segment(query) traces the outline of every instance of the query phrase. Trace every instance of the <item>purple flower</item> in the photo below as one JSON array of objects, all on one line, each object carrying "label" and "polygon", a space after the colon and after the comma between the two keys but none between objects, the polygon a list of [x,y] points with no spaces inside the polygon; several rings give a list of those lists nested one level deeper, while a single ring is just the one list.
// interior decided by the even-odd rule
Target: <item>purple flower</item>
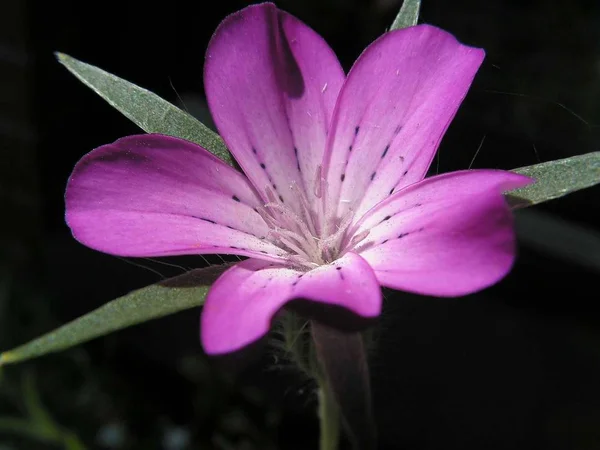
[{"label": "purple flower", "polygon": [[226,18],[216,31],[207,51],[204,78],[207,98],[216,126],[244,173],[235,170],[198,145],[172,137],[153,134],[126,137],[88,153],[75,167],[66,191],[66,219],[76,239],[90,247],[111,254],[140,257],[191,254],[232,254],[250,257],[226,271],[210,289],[201,317],[201,340],[208,354],[230,353],[259,339],[268,332],[273,317],[288,301],[300,298],[344,308],[363,318],[379,316],[382,302],[381,286],[433,296],[459,296],[479,291],[504,277],[515,259],[515,240],[511,213],[501,193],[531,183],[529,178],[505,171],[489,170],[462,171],[424,179],[441,138],[460,105],[485,54],[482,50],[461,45],[452,35],[426,24],[384,34],[364,51],[346,77],[334,53],[318,34],[294,17],[267,3],[245,8]]}]

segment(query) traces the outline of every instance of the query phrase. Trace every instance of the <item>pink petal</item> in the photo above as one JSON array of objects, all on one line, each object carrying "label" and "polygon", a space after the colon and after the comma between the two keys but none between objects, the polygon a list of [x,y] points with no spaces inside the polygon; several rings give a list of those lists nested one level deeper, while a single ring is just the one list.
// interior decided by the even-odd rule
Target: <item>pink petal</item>
[{"label": "pink petal", "polygon": [[326,155],[327,176],[330,192],[330,204],[335,205],[341,199],[337,216],[342,218],[347,210],[353,210],[357,218],[391,193],[424,178],[441,138],[466,94],[474,76],[484,57],[484,51],[462,45],[449,33],[428,25],[422,25],[387,33],[368,47],[355,63],[341,92],[332,123]]},{"label": "pink petal", "polygon": [[372,269],[361,257],[353,253],[348,253],[343,257],[328,266],[322,266],[305,273],[263,261],[251,259],[241,262],[223,274],[213,285],[208,295],[202,312],[201,323],[201,338],[205,351],[209,354],[221,354],[235,351],[256,341],[268,333],[273,318],[284,305],[291,300],[300,298],[331,305],[345,307],[360,316],[367,318],[377,317],[381,309],[381,291]]},{"label": "pink petal", "polygon": [[246,8],[226,18],[218,28],[209,45],[205,66],[204,76],[207,99],[217,127],[238,162],[259,192],[266,198],[264,192],[269,187],[289,205],[298,206],[298,194],[291,187],[314,189],[317,167],[322,161],[328,127],[337,96],[345,77],[342,69],[334,53],[318,34],[294,17],[277,9],[273,4],[265,3]]},{"label": "pink petal", "polygon": [[503,197],[502,192],[529,184],[532,179],[509,172],[490,170],[474,170],[450,173],[430,178],[406,188],[390,197],[372,210],[361,220],[358,232],[370,230],[369,235],[357,250],[372,266],[381,284],[396,289],[428,295],[443,296],[459,296],[475,292],[496,283],[508,273],[514,261],[516,248],[512,214]]},{"label": "pink petal", "polygon": [[263,252],[275,255],[282,253],[278,248],[261,240],[269,232],[266,224],[253,208],[260,205],[260,201],[245,177],[199,146],[177,138],[153,134],[125,137],[115,142],[98,148],[82,158],[75,167],[68,184],[66,194],[66,219],[76,239],[88,246],[101,251],[122,256],[154,256],[184,254],[224,253],[267,257]]}]

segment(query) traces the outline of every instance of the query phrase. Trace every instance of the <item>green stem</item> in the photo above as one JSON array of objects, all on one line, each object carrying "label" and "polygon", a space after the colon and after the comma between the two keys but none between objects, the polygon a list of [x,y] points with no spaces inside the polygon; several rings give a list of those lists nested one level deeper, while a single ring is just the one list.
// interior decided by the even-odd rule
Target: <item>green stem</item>
[{"label": "green stem", "polygon": [[[365,345],[361,334],[342,331],[317,322],[311,322],[311,330],[314,355],[312,359],[318,363],[317,380],[322,390],[322,408],[321,421],[323,428],[322,442],[325,446],[325,437],[333,434],[329,429],[335,426],[335,441],[340,437],[342,425],[344,434],[355,450],[374,450],[376,446],[376,430],[372,415],[369,373]],[[337,443],[332,447],[321,447],[328,449],[337,449]],[[335,409],[329,411],[324,408],[332,408],[331,404]],[[334,440],[328,436],[327,440]]]},{"label": "green stem", "polygon": [[317,380],[319,387],[319,409],[320,431],[320,450],[337,450],[340,436],[340,414],[338,405],[330,388],[325,376],[319,376]]}]

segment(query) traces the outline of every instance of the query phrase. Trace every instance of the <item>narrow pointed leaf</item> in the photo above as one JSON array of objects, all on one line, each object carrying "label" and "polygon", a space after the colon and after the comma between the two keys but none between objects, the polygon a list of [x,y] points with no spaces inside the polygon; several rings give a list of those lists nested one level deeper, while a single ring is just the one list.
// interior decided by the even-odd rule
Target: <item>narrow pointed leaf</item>
[{"label": "narrow pointed leaf", "polygon": [[52,436],[47,436],[45,432],[31,424],[28,420],[16,417],[4,416],[0,416],[0,432],[4,434],[10,434],[32,439],[39,440],[43,442],[52,442]]},{"label": "narrow pointed leaf", "polygon": [[136,85],[92,65],[85,63],[65,54],[56,53],[59,62],[81,81],[128,118],[145,131],[149,133],[158,133],[181,138],[199,144],[232,166],[233,160],[221,137],[192,116],[153,93]]},{"label": "narrow pointed leaf", "polygon": [[0,354],[0,365],[15,363],[65,349],[130,326],[202,305],[210,286],[229,264],[194,270],[187,273],[135,291],[112,301],[95,310],[68,323],[44,335],[14,349]]},{"label": "narrow pointed leaf", "polygon": [[512,170],[514,172],[534,178],[536,182],[525,187],[512,191],[507,194],[509,202],[514,209],[535,205],[550,200],[558,198],[579,190],[591,187],[600,183],[600,152],[593,152],[564,159],[552,161]]},{"label": "narrow pointed leaf", "polygon": [[401,29],[417,25],[419,17],[420,7],[421,0],[404,0],[402,4],[401,8],[392,25],[389,31],[394,30]]},{"label": "narrow pointed leaf", "polygon": [[40,397],[33,374],[32,372],[26,372],[22,380],[23,402],[30,419],[35,426],[46,433],[48,435],[59,435],[58,426],[45,408]]}]

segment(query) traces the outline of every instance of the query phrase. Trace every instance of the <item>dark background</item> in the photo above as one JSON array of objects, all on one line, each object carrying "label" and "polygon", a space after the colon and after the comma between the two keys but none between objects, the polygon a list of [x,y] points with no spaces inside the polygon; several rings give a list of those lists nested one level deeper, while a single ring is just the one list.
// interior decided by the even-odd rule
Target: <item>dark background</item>
[{"label": "dark background", "polygon": [[[479,294],[455,300],[432,299],[389,292],[371,358],[374,403],[381,449],[600,449],[600,315],[595,310],[600,263],[599,192],[597,187],[517,213],[521,255],[513,271],[503,282]],[[247,4],[241,1],[141,3],[44,2],[3,0],[0,6],[0,179],[2,216],[0,223],[0,350],[9,349],[131,290],[204,264],[200,258],[164,259],[182,268],[147,260],[127,260],[96,253],[75,242],[64,222],[63,196],[66,179],[77,160],[92,148],[140,131],[59,65],[51,52],[61,51],[107,70],[179,104],[178,93],[188,109],[206,120],[202,81],[203,55],[210,36],[223,17]],[[272,351],[247,369],[233,385],[200,352],[197,309],[110,335],[69,351],[1,370],[0,386],[0,450],[75,448],[56,443],[69,431],[89,449],[313,449],[317,441],[314,387]],[[598,150],[600,114],[600,3],[596,1],[423,0],[421,21],[445,28],[465,43],[486,48],[487,57],[471,91],[444,140],[432,173],[468,168],[484,136],[483,146],[471,167],[509,169]],[[399,7],[399,0],[289,0],[276,2],[324,35],[347,69],[366,46],[389,27]],[[38,434],[7,419],[26,416],[33,393],[62,428],[61,438]]]}]

